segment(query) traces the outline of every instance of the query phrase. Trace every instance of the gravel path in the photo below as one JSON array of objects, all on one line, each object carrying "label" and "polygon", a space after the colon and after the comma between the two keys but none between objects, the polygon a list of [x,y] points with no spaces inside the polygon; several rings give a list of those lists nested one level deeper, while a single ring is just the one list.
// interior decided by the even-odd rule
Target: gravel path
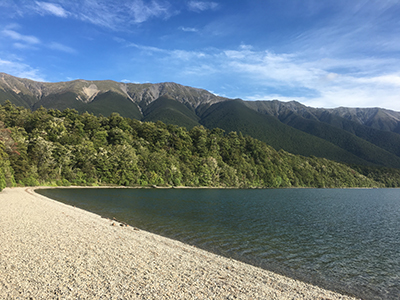
[{"label": "gravel path", "polygon": [[0,192],[0,299],[325,299],[354,299],[282,276],[233,260],[222,257],[179,242],[136,229],[71,206],[60,203],[37,194],[30,188],[8,188]]}]

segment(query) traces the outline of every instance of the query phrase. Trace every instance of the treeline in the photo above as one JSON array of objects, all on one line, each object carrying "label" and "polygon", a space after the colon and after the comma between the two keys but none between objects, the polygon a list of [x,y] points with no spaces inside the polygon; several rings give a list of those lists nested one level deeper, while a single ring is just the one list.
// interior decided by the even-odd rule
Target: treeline
[{"label": "treeline", "polygon": [[395,188],[400,187],[400,169],[396,169],[383,167],[377,167],[365,166],[355,165],[357,166],[352,166],[353,169],[371,179],[382,184],[385,187]]},{"label": "treeline", "polygon": [[6,186],[59,185],[109,185],[142,186],[156,185],[167,186],[251,187],[376,187],[385,186],[376,178],[368,178],[348,166],[325,159],[313,157],[308,158],[291,154],[284,151],[277,151],[256,139],[234,132],[225,133],[222,129],[209,130],[199,126],[193,128],[189,131],[182,127],[161,123],[143,122],[133,119],[124,118],[115,113],[107,117],[97,117],[89,113],[79,114],[74,110],[68,109],[61,111],[41,108],[33,112],[6,102],[0,109],[0,189]]}]

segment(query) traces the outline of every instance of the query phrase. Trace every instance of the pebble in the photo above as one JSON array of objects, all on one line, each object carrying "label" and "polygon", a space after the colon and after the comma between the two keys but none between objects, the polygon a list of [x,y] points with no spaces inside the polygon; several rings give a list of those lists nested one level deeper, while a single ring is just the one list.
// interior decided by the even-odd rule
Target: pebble
[{"label": "pebble", "polygon": [[312,299],[349,300],[353,298],[326,290],[230,259],[219,256],[174,240],[155,235],[115,220],[106,219],[89,212],[63,204],[34,193],[31,188],[6,188],[0,194],[0,299],[264,299]]}]

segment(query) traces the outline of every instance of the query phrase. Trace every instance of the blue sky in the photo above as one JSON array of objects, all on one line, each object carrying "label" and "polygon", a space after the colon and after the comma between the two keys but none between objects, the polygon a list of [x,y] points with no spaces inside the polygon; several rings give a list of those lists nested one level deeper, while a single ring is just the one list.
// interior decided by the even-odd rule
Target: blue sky
[{"label": "blue sky", "polygon": [[76,79],[99,80],[109,79],[117,81],[140,83],[172,82],[205,89],[222,96],[247,100],[295,100],[312,107],[382,107],[400,111],[400,1],[388,0],[221,0],[209,1],[173,0],[90,0],[76,1],[58,0],[50,1],[0,0],[0,71],[16,76],[42,81],[56,82]]}]

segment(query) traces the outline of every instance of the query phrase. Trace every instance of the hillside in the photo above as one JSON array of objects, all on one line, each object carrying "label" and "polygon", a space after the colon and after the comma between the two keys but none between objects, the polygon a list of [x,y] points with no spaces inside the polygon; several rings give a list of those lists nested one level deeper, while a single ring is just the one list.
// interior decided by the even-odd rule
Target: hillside
[{"label": "hillside", "polygon": [[167,125],[161,122],[141,122],[134,119],[124,118],[115,113],[107,117],[96,117],[88,113],[80,114],[71,110],[64,111],[39,109],[34,112],[8,103],[0,107],[0,186],[0,190],[6,186],[21,185],[107,185],[146,186],[153,185],[176,186],[241,187],[383,187],[384,183],[367,177],[348,166],[322,158],[297,156],[282,150],[278,151],[271,147],[251,137],[231,132],[224,134],[221,129],[208,130],[201,126],[193,127],[190,131],[175,125]]},{"label": "hillside", "polygon": [[48,83],[23,79],[0,73],[0,103],[10,100],[13,104],[34,110],[42,107],[61,110],[68,108],[75,109],[80,113],[88,112],[97,115],[108,116],[115,111],[122,116],[143,121],[161,121],[167,124],[173,124],[190,129],[200,124],[210,129],[218,127],[228,132],[235,131],[254,137],[272,146],[277,150],[282,149],[289,152],[306,156],[312,155],[346,163],[370,166],[378,165],[388,167],[400,168],[400,113],[378,108],[346,108],[328,109],[308,107],[297,102],[233,100],[217,96],[205,90],[184,86],[174,83],[141,84],[121,83],[108,80],[100,81],[75,80],[70,82]]},{"label": "hillside", "polygon": [[386,131],[400,133],[400,112],[393,111],[376,107],[377,108],[353,108],[341,107],[333,109],[318,108],[308,107],[296,101],[284,102],[275,100],[271,101],[247,101],[246,104],[251,108],[261,113],[271,115],[279,118],[289,112],[295,113],[307,119],[313,119],[328,123],[343,129],[347,126],[354,126],[356,124],[382,131]]},{"label": "hillside", "polygon": [[[163,96],[183,104],[193,109],[197,109],[205,105],[210,105],[227,99],[216,96],[205,90],[183,86],[175,83],[142,84],[124,83],[120,83],[109,80],[99,81],[76,80],[68,82],[51,83],[45,82],[37,82],[27,79],[18,78],[4,73],[0,73],[0,104],[8,100],[17,105],[32,109],[36,109],[40,106],[57,109],[74,108],[80,111],[86,111],[97,114],[109,115],[114,111],[125,117],[129,117],[136,116],[138,119],[143,117],[142,110],[146,109],[149,104]],[[116,97],[119,104],[125,100],[131,103],[129,108],[125,102],[122,106],[116,105],[112,105]],[[140,111],[139,115],[130,111],[134,106]],[[99,100],[108,105],[96,104]]]},{"label": "hillside", "polygon": [[[386,113],[386,122],[382,120],[379,123],[388,130],[380,130],[361,123],[368,123],[373,119],[377,120],[376,112],[380,109],[354,109],[350,108],[326,109],[308,107],[294,101],[285,103],[277,101],[256,101],[252,102],[246,102],[247,106],[263,114],[277,118],[283,123],[300,130],[326,140],[362,158],[380,165],[388,164],[393,158],[395,161],[400,154],[400,135],[394,132],[389,130],[390,125],[396,123],[396,118],[400,118],[400,113],[395,112],[382,109],[381,118]],[[353,116],[349,113],[345,114],[344,111],[353,112],[358,112],[359,117]],[[395,155],[396,157],[381,152],[382,149]],[[386,162],[380,161],[382,159],[390,159]],[[364,110],[364,114],[359,113]]]},{"label": "hillside", "polygon": [[[342,149],[334,144],[317,137],[308,134],[286,125],[282,123],[274,117],[260,114],[253,110],[247,108],[244,102],[239,100],[233,100],[216,104],[210,107],[202,116],[201,123],[208,128],[220,128],[226,131],[234,131],[241,132],[263,141],[278,150],[283,149],[288,152],[305,156],[309,156],[313,155],[327,158],[331,160],[367,165],[370,163]],[[398,165],[400,167],[400,160]]]}]

